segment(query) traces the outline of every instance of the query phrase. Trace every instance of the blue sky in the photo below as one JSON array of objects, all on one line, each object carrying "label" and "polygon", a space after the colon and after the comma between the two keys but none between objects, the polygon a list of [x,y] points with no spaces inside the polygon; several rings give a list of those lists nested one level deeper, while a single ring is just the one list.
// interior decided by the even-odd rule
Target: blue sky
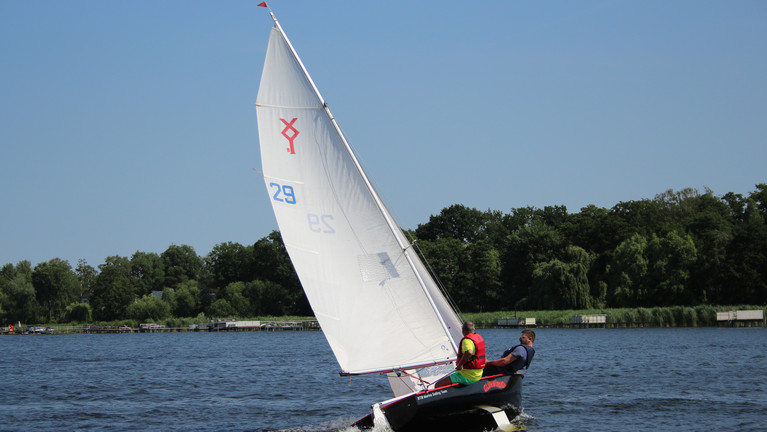
[{"label": "blue sky", "polygon": [[[401,226],[412,229],[451,204],[504,211],[527,206],[565,205],[573,213],[590,204],[610,208],[618,202],[651,198],[668,189],[711,188],[717,196],[729,192],[748,194],[767,178],[767,2],[761,1],[418,1],[282,1],[269,2]],[[111,255],[130,256],[137,251],[162,253],[170,244],[188,244],[204,257],[216,244],[231,241],[249,245],[277,228],[259,170],[255,101],[271,20],[258,1],[136,0],[120,2],[90,0],[1,0],[0,17],[0,265],[26,259],[34,264],[59,257],[75,265],[80,257],[95,267]]]}]

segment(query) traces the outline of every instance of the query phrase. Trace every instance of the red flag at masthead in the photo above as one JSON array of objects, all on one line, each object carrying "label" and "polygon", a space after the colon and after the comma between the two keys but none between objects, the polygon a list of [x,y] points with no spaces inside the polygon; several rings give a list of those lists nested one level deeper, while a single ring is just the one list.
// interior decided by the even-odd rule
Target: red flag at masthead
[{"label": "red flag at masthead", "polygon": [[261,3],[256,6],[260,7],[268,7],[266,2],[261,2]]}]

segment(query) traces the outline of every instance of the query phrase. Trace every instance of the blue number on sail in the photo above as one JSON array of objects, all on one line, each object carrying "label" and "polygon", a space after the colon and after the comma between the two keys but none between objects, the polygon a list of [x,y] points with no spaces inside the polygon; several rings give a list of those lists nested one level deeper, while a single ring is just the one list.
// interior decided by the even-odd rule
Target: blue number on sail
[{"label": "blue number on sail", "polygon": [[272,182],[269,186],[275,188],[273,196],[273,200],[280,202],[285,202],[289,204],[296,204],[296,199],[295,192],[292,186],[286,185],[281,185],[277,183]]},{"label": "blue number on sail", "polygon": [[311,231],[320,233],[331,234],[336,233],[334,229],[329,222],[333,220],[333,216],[328,214],[322,215],[308,214],[309,227]]}]

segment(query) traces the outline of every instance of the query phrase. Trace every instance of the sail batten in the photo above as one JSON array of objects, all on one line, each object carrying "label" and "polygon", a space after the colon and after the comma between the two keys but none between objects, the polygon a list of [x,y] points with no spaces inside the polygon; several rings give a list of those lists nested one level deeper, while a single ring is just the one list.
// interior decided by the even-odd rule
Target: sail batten
[{"label": "sail batten", "polygon": [[456,358],[456,342],[460,337],[460,321],[425,268],[380,198],[315,85],[276,19],[271,34],[256,104],[261,154],[265,182],[285,245],[314,312],[344,374],[375,373],[444,363]]},{"label": "sail batten", "polygon": [[275,108],[295,110],[323,110],[323,107],[311,106],[290,106],[280,105],[258,104],[257,102],[256,106],[258,107],[271,108]]}]

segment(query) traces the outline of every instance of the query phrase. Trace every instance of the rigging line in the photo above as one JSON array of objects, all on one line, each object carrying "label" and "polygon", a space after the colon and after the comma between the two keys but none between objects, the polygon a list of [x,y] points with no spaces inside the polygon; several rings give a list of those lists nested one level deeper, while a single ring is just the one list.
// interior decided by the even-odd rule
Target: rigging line
[{"label": "rigging line", "polygon": [[[396,378],[411,391],[417,391],[417,384],[415,384],[415,381],[420,381],[421,385],[425,385],[427,389],[427,387],[434,383],[423,379],[418,375],[411,374],[404,370],[400,370],[402,371],[397,371]],[[403,378],[403,374],[404,375],[412,379],[414,385],[412,385]],[[388,377],[390,375],[385,375]]]},{"label": "rigging line", "polygon": [[460,315],[460,310],[452,297],[448,292],[445,286],[432,266],[430,262],[425,256],[421,248],[417,243],[417,239],[413,240],[411,239],[410,245],[417,253],[427,268],[429,272],[445,298],[446,298],[449,304],[458,315]]},{"label": "rigging line", "polygon": [[401,373],[415,380],[419,381],[428,385],[432,383],[430,382],[425,380],[420,377],[420,376],[408,373],[408,372],[403,370]]}]

